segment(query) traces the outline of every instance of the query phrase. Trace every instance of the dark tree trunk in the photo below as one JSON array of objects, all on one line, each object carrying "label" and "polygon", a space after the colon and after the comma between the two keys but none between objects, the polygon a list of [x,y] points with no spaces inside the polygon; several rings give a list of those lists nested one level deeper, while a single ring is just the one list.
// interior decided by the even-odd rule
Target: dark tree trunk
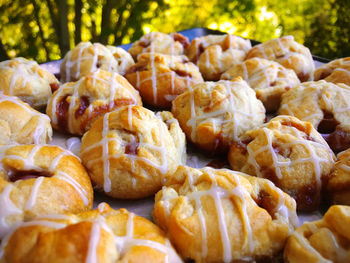
[{"label": "dark tree trunk", "polygon": [[8,60],[9,58],[9,57],[2,43],[1,38],[0,41],[0,61]]},{"label": "dark tree trunk", "polygon": [[115,36],[114,45],[120,45],[122,40],[120,37],[121,33],[121,29],[123,22],[123,14],[126,9],[127,4],[125,1],[122,6],[119,7],[117,11],[119,16],[115,27]]},{"label": "dark tree trunk", "polygon": [[39,28],[39,34],[42,41],[43,47],[45,51],[46,55],[46,60],[50,60],[50,54],[47,45],[46,40],[44,36],[42,25],[40,21],[39,13],[40,11],[40,6],[38,6],[35,0],[31,0],[32,5],[33,3],[34,10],[34,14],[36,22]]},{"label": "dark tree trunk", "polygon": [[74,38],[76,46],[80,41],[81,43],[81,29],[82,23],[81,19],[82,15],[82,0],[75,0],[75,16],[74,20],[75,28],[75,33]]},{"label": "dark tree trunk", "polygon": [[110,20],[112,8],[113,8],[114,2],[113,0],[107,0],[105,4],[102,9],[102,17],[101,28],[101,32],[99,40],[102,44],[106,44],[107,43],[109,34],[110,34],[111,22]]},{"label": "dark tree trunk", "polygon": [[67,1],[65,0],[57,0],[58,5],[59,25],[60,31],[58,36],[58,40],[61,53],[61,57],[65,57],[64,56],[70,49],[70,41],[68,26],[68,8]]}]

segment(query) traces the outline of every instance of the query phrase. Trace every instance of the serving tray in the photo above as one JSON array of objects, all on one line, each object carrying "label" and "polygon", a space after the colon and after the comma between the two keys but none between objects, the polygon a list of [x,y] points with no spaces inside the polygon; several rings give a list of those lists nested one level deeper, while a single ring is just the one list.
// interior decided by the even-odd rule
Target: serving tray
[{"label": "serving tray", "polygon": [[[94,208],[96,208],[99,203],[104,202],[108,203],[113,209],[125,208],[132,212],[151,220],[152,220],[152,214],[154,203],[154,196],[148,198],[135,200],[120,200],[109,197],[100,192],[95,191],[94,196]],[[196,168],[200,168],[209,165],[218,168],[224,167],[229,168],[226,160],[226,156],[217,156],[209,157],[204,155],[197,149],[195,147],[188,143],[187,148],[187,165]],[[80,149],[80,138],[60,133],[61,132],[54,131],[53,139],[49,144],[57,145],[70,150],[78,156]],[[203,28],[194,28],[178,32],[189,38],[190,41],[197,37],[198,37],[210,34],[226,34],[220,31]],[[59,78],[60,66],[62,59],[41,64],[41,66]],[[319,219],[323,216],[321,211],[316,211],[316,212],[305,214],[298,213],[299,221],[299,225],[305,221],[311,221]],[[329,60],[317,56],[313,56],[316,68],[324,63],[329,62]],[[132,43],[119,46],[128,51]],[[259,41],[251,40],[253,46],[260,43]]]}]

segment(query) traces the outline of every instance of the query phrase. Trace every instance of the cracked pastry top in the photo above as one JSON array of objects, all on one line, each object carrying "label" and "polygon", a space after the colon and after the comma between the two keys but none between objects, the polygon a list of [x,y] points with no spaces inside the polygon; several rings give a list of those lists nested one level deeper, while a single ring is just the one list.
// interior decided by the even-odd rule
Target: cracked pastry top
[{"label": "cracked pastry top", "polygon": [[113,197],[124,199],[135,199],[150,196],[159,190],[168,177],[172,175],[180,164],[186,163],[186,149],[185,136],[179,126],[177,121],[170,112],[161,112],[156,114],[149,110],[140,106],[123,106],[117,110],[100,117],[92,126],[90,130],[83,136],[80,156],[84,165],[87,169],[96,188]]},{"label": "cracked pastry top", "polygon": [[301,44],[300,44],[295,41],[293,36],[283,36],[285,37],[276,38],[255,46],[248,52],[246,59],[257,57],[264,58],[269,60],[273,60],[279,63],[283,66],[290,69],[294,70],[301,82],[312,80],[315,67],[313,59],[309,49]]},{"label": "cracked pastry top", "polygon": [[166,34],[159,32],[151,32],[141,37],[138,41],[134,42],[128,51],[132,56],[135,60],[139,60],[138,55],[145,53],[158,53],[170,55],[184,55],[185,49],[189,44],[188,38],[179,33]]},{"label": "cracked pastry top", "polygon": [[105,203],[100,203],[96,210],[73,214],[46,215],[24,223],[17,226],[2,242],[0,246],[0,262],[30,262],[45,263],[50,262],[54,263],[63,262],[90,263],[104,262],[104,263],[127,262],[151,262],[160,263],[164,262],[177,263],[181,263],[182,261],[162,230],[150,221],[124,209],[115,210],[111,208]]},{"label": "cracked pastry top", "polygon": [[350,219],[350,207],[337,205],[330,207],[321,220],[305,223],[301,226],[297,228],[295,232],[288,238],[284,251],[284,262],[291,263],[303,262],[304,263],[323,262],[328,263],[332,262],[345,263],[349,261],[350,255],[349,244],[350,246],[350,233],[349,229]]},{"label": "cracked pastry top", "polygon": [[267,123],[242,135],[239,141],[232,144],[228,155],[229,163],[233,169],[247,173],[256,176],[269,179],[276,185],[295,199],[299,211],[312,211],[317,210],[321,201],[326,182],[334,165],[335,157],[332,151],[322,137],[313,127],[311,123],[301,121],[294,117],[281,115],[272,119]]},{"label": "cracked pastry top", "polygon": [[99,69],[111,72],[115,72],[120,74],[124,73],[126,68],[130,67],[134,62],[130,54],[121,48],[110,46],[105,46],[99,43],[81,42],[66,54],[60,65],[60,71],[61,81],[65,82],[76,81],[92,72],[94,72]]},{"label": "cracked pastry top", "polygon": [[315,81],[324,79],[325,80],[329,82],[336,83],[343,83],[349,85],[350,85],[350,57],[344,57],[346,58],[342,58],[334,60],[317,68],[314,73],[314,79]]},{"label": "cracked pastry top", "polygon": [[221,75],[221,79],[226,80],[230,80],[240,76],[248,83],[250,87],[254,89],[258,98],[263,102],[265,109],[269,112],[273,112],[277,110],[280,104],[282,94],[301,83],[293,70],[285,68],[280,64],[271,60],[267,60],[262,58],[253,58],[244,61],[229,68],[226,72]]},{"label": "cracked pastry top", "polygon": [[137,63],[126,71],[125,76],[134,87],[139,91],[144,103],[157,108],[170,108],[173,100],[180,94],[187,90],[190,86],[203,81],[203,79],[199,71],[197,66],[192,63],[184,56],[174,56],[157,53],[144,53],[139,56]]},{"label": "cracked pastry top", "polygon": [[216,82],[206,82],[197,84],[179,96],[173,101],[172,112],[179,121],[181,127],[189,140],[201,148],[211,152],[226,152],[230,144],[235,141],[246,131],[263,124],[265,117],[265,109],[261,101],[257,99],[254,90],[249,87],[247,83],[240,78],[231,81],[223,80]]},{"label": "cracked pastry top", "polygon": [[19,57],[9,60],[0,62],[0,92],[2,92],[6,95],[16,96],[28,104],[35,109],[40,110],[45,109],[48,100],[52,94],[52,91],[58,89],[59,83],[55,76],[46,70],[40,67],[36,62]]},{"label": "cracked pastry top", "polygon": [[197,64],[205,80],[219,80],[222,73],[229,69],[229,68],[235,64],[241,63],[245,58],[247,53],[251,48],[250,40],[246,40],[238,36],[226,34],[227,35],[209,35],[196,38],[192,41],[186,52],[187,55],[192,62]]},{"label": "cracked pastry top", "polygon": [[238,172],[225,169],[215,169],[207,167],[200,169],[191,168],[186,166],[179,166],[177,171],[160,191],[156,194],[153,215],[154,220],[167,234],[177,250],[184,260],[193,260],[197,262],[252,262],[262,259],[270,260],[282,251],[287,238],[293,231],[297,222],[296,207],[295,202],[292,198],[275,186],[268,180],[251,176]]},{"label": "cracked pastry top", "polygon": [[58,130],[72,134],[83,135],[97,118],[104,113],[109,112],[121,106],[131,104],[142,105],[141,99],[137,90],[134,89],[126,79],[117,73],[104,71],[100,69],[87,75],[76,82],[71,82],[63,84],[53,95],[50,99],[46,111],[50,117],[54,128]]},{"label": "cracked pastry top", "polygon": [[305,82],[283,94],[281,104],[278,113],[282,115],[288,115],[295,116],[301,120],[311,122],[316,129],[321,133],[333,151],[338,152],[350,148],[350,86],[343,84],[334,84],[323,80],[317,81]]}]

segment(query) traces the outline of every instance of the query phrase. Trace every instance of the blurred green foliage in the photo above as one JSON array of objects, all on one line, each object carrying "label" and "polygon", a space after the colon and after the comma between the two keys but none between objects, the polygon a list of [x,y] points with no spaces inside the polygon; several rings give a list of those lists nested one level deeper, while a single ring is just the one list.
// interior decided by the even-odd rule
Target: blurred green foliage
[{"label": "blurred green foliage", "polygon": [[313,54],[329,58],[350,56],[350,47],[348,43],[350,34],[350,0],[287,0],[281,1],[271,0],[178,0],[28,0],[0,0],[0,61],[11,57],[22,56],[42,62],[61,58],[65,53],[80,41],[100,42],[106,44],[116,45],[128,43],[136,40],[149,31],[173,32],[196,27],[206,27],[260,41],[264,41],[284,35],[293,35],[298,42],[303,43],[310,48]]}]

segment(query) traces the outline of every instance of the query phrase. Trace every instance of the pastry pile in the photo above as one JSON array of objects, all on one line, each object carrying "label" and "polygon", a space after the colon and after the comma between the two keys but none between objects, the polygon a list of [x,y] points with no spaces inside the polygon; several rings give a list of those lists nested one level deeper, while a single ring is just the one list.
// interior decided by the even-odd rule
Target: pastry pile
[{"label": "pastry pile", "polygon": [[[347,226],[350,218],[350,163],[350,58],[337,59],[316,69],[309,49],[295,41],[292,36],[277,38],[252,47],[250,41],[233,35],[207,35],[191,40],[179,33],[167,34],[153,31],[134,43],[129,50],[83,41],[66,54],[60,65],[60,80],[33,61],[17,58],[0,63],[0,263],[29,262],[265,262],[348,262],[350,255],[350,236]],[[94,192],[100,192],[115,199],[136,200],[154,196],[153,222],[124,209],[115,210],[106,203],[94,204]],[[188,147],[197,154],[205,154],[213,159],[221,159],[223,169],[213,168],[214,162],[204,167],[192,167],[187,160]],[[54,128],[56,134],[63,133],[80,137],[67,139],[67,146],[82,142],[77,156],[69,150],[50,144]],[[297,212],[309,213],[329,209],[322,220],[299,225]]]}]

